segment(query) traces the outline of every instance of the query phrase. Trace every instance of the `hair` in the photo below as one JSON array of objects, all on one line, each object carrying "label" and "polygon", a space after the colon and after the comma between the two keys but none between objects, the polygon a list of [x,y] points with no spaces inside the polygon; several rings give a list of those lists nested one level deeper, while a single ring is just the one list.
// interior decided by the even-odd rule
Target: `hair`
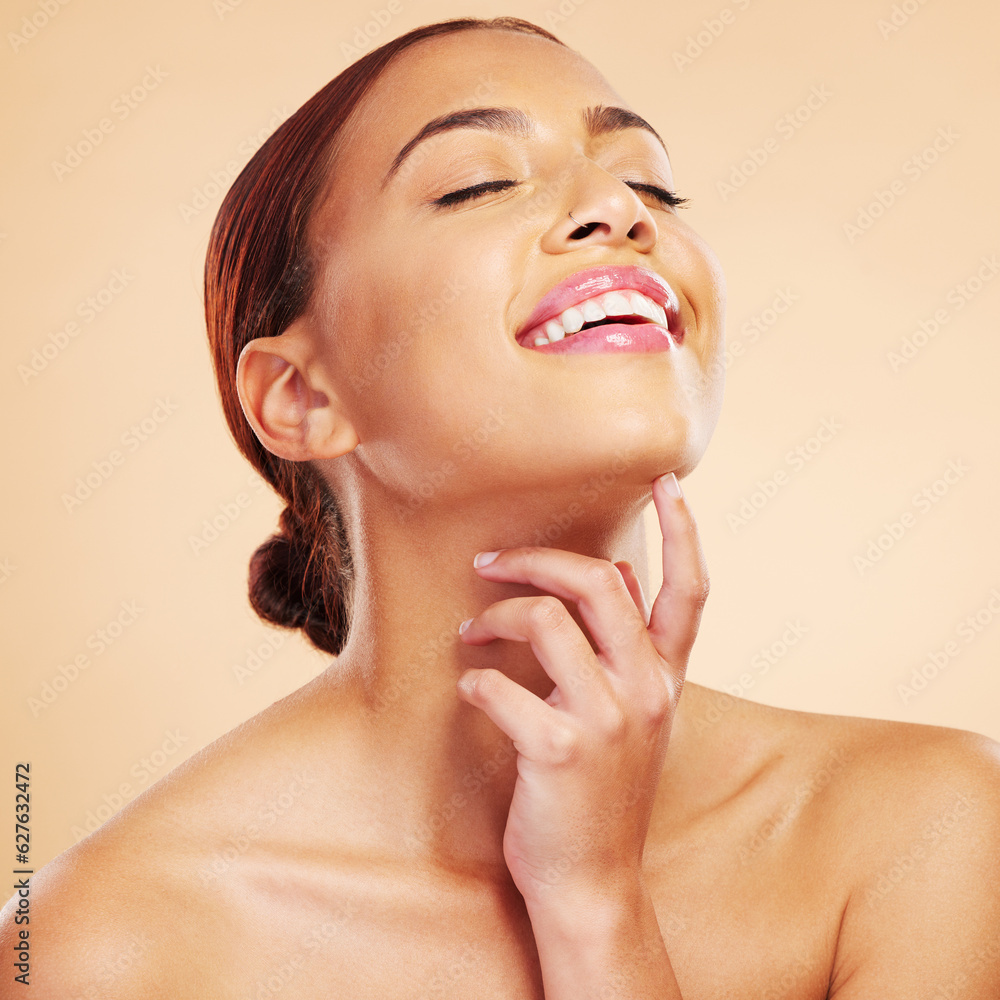
[{"label": "hair", "polygon": [[346,642],[351,614],[354,572],[340,507],[326,480],[310,462],[294,462],[274,455],[262,445],[243,413],[236,387],[237,362],[245,345],[254,338],[279,336],[306,309],[313,293],[315,266],[307,244],[307,228],[319,192],[335,171],[335,143],[345,123],[385,70],[400,53],[422,40],[472,29],[491,29],[533,33],[564,45],[544,28],[515,17],[475,18],[465,16],[418,27],[370,51],[342,71],[281,124],[244,167],[223,200],[209,238],[204,274],[206,325],[216,378],[226,421],[240,451],[287,504],[279,519],[279,530],[255,550],[249,565],[249,602],[258,616],[273,625],[302,631],[316,648],[338,656]]}]

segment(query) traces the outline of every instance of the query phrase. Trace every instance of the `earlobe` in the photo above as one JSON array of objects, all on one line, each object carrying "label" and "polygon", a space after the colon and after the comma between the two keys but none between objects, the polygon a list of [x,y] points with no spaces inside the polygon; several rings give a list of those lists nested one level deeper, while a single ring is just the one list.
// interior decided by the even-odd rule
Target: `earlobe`
[{"label": "earlobe", "polygon": [[244,346],[237,364],[236,381],[238,395],[245,416],[263,446],[275,455],[293,461],[303,461],[338,457],[352,450],[359,442],[356,432],[341,408],[339,400],[329,387],[322,385],[318,367],[309,365],[300,339],[282,335],[255,339]]}]

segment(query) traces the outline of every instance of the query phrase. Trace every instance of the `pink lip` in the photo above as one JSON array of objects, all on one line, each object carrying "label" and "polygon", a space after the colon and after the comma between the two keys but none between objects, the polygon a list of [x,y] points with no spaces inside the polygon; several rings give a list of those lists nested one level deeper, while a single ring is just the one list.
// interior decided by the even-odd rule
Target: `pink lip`
[{"label": "pink lip", "polygon": [[[517,344],[528,349],[550,353],[591,353],[597,351],[622,351],[639,352],[667,350],[682,341],[684,333],[676,295],[664,279],[649,269],[632,265],[605,265],[582,270],[572,274],[546,293],[516,335]],[[638,290],[665,309],[670,337],[658,325],[651,323],[628,324],[620,323],[607,324],[578,332],[553,343],[535,347],[524,342],[525,335],[549,320],[557,317],[566,309],[591,296],[622,289]]]},{"label": "pink lip", "polygon": [[612,352],[641,353],[670,350],[676,346],[675,338],[656,323],[647,322],[639,324],[613,323],[605,324],[567,336],[558,341],[530,348],[538,352],[563,354]]}]

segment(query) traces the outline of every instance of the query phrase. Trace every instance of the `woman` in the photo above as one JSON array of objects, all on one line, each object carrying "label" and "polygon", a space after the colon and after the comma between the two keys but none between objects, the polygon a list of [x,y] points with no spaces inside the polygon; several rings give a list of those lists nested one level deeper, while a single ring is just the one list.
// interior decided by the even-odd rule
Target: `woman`
[{"label": "woman", "polygon": [[[280,533],[259,549],[251,564],[251,604],[268,622],[299,629],[336,659],[321,676],[204,749],[31,879],[35,997],[616,997],[979,998],[1000,996],[999,747],[987,738],[954,730],[784,711],[724,696],[683,679],[708,585],[693,519],[677,484],[702,457],[719,411],[724,290],[716,257],[682,219],[663,142],[585,60],[542,29],[515,19],[463,19],[417,29],[364,56],[295,113],[255,156],[227,196],[214,229],[206,270],[206,315],[224,410],[240,448],[288,502]],[[642,512],[652,497],[663,536],[664,580],[650,608],[639,583],[646,575]],[[19,933],[8,903],[1,941],[8,957]]]}]

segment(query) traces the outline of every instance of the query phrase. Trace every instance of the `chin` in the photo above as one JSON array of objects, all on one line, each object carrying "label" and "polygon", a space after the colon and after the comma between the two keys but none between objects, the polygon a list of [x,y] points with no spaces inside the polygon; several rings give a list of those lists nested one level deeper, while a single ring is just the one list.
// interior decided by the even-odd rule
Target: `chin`
[{"label": "chin", "polygon": [[716,425],[715,419],[677,417],[678,421],[682,426],[674,436],[673,447],[668,451],[672,464],[661,471],[673,471],[679,479],[686,477],[697,466],[707,449]]}]

